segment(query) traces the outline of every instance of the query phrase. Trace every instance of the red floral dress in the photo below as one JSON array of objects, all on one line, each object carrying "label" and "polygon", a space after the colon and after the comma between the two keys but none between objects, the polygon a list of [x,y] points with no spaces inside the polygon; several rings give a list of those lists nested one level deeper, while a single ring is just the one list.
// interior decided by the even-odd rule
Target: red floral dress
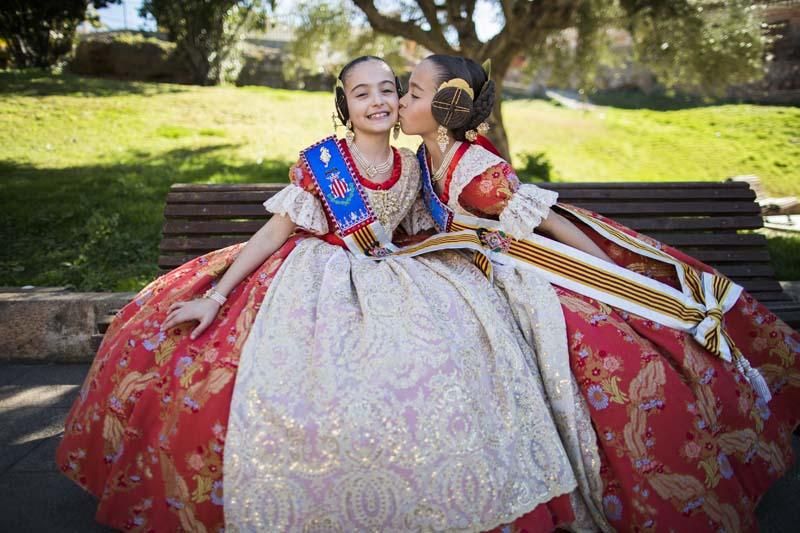
[{"label": "red floral dress", "polygon": [[[657,531],[757,530],[754,510],[764,492],[784,474],[794,459],[790,440],[800,417],[800,335],[744,291],[733,309],[725,315],[725,328],[737,346],[767,380],[773,396],[769,403],[762,402],[734,366],[710,354],[688,334],[630,314],[558,286],[556,290],[565,316],[571,369],[589,406],[602,464],[600,471],[603,482],[602,505],[609,524],[619,531]],[[534,185],[521,185],[509,164],[496,160],[454,188],[451,184],[459,159],[453,162],[440,199],[455,209],[486,218],[512,219],[515,210],[525,215],[532,231],[555,201],[533,191]],[[642,256],[607,240],[582,223],[574,223],[619,265],[677,287],[675,268]],[[655,246],[697,270],[711,272],[713,268],[604,217],[581,210],[586,214]],[[517,225],[514,236],[523,238]],[[457,194],[455,203],[448,195]]]},{"label": "red floral dress", "polygon": [[[121,530],[150,531],[216,531],[224,529],[222,486],[224,444],[232,396],[240,353],[266,292],[285,259],[310,232],[300,230],[244,280],[229,295],[212,325],[193,342],[188,336],[195,324],[181,324],[167,331],[159,330],[172,303],[201,297],[234,261],[245,244],[237,244],[196,258],[153,281],[118,313],[105,335],[80,392],[67,417],[63,439],[55,454],[60,471],[99,499],[96,520]],[[289,176],[307,191],[312,186],[294,166]]]},{"label": "red floral dress", "polygon": [[239,354],[266,291],[282,263],[301,237],[296,235],[233,290],[214,323],[194,341],[188,339],[193,324],[182,324],[167,331],[159,330],[171,303],[200,297],[232,263],[244,244],[239,244],[198,257],[152,282],[119,312],[109,328],[65,424],[65,432],[55,457],[61,471],[99,499],[96,520],[118,529],[144,531],[216,531],[223,527],[222,465],[226,428]]}]

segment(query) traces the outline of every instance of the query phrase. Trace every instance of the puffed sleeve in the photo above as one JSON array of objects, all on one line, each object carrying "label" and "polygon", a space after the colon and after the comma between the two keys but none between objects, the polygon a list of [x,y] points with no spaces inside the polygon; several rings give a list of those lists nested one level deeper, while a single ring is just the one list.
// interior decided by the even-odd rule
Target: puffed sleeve
[{"label": "puffed sleeve", "polygon": [[458,198],[459,204],[468,211],[479,217],[498,219],[506,233],[516,238],[524,238],[532,234],[535,228],[548,216],[550,208],[557,202],[558,194],[552,191],[542,189],[532,184],[522,184],[508,163],[502,162],[489,167],[469,182],[462,190]]},{"label": "puffed sleeve", "polygon": [[284,215],[291,219],[296,225],[313,233],[323,235],[329,233],[329,227],[322,204],[317,196],[312,177],[303,168],[299,162],[291,167],[289,172],[290,184],[262,204],[271,213]]}]

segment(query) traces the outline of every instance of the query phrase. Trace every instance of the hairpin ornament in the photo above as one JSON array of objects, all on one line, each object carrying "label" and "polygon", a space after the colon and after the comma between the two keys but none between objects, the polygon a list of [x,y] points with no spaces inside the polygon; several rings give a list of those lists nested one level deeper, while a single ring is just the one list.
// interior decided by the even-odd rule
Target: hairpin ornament
[{"label": "hairpin ornament", "polygon": [[474,99],[474,92],[467,81],[461,78],[454,78],[444,82],[438,87],[437,91],[450,87],[460,89],[469,95],[471,99]]}]

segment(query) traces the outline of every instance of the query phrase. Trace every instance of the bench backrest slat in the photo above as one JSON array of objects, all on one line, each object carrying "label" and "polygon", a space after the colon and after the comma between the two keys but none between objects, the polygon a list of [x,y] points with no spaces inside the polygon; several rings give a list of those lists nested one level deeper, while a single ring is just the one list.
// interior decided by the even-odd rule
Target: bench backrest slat
[{"label": "bench backrest slat", "polygon": [[[784,305],[787,299],[775,277],[764,235],[741,231],[761,228],[763,224],[754,192],[744,182],[697,182],[627,183],[548,183],[539,185],[558,192],[562,201],[603,214],[679,249],[715,267],[751,292],[767,304]],[[192,258],[216,249],[247,240],[269,218],[262,203],[282,188],[285,184],[176,184],[170,189],[164,211],[165,220],[160,248],[159,267],[165,270],[173,268]]]}]

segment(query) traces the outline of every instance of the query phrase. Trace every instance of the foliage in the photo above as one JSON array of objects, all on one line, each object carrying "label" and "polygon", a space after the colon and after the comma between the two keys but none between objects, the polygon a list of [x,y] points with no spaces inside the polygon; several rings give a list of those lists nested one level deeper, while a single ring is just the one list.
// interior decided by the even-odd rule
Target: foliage
[{"label": "foliage", "polygon": [[110,4],[119,3],[119,0],[38,0],[34,2],[22,0],[4,0],[0,5],[0,37],[6,44],[14,64],[18,68],[36,67],[43,68],[54,66],[71,51],[76,29],[86,17],[88,7],[101,8]]},{"label": "foliage", "polygon": [[[0,130],[0,243],[0,285],[71,285],[84,290],[136,290],[155,274],[165,198],[171,183],[241,183],[286,182],[289,165],[297,159],[298,150],[331,133],[330,114],[333,108],[331,92],[290,91],[258,87],[209,87],[120,81],[28,71],[0,71],[0,111],[5,127]],[[536,154],[546,153],[552,181],[720,181],[733,174],[757,174],[772,196],[800,195],[796,172],[800,165],[800,109],[749,105],[710,106],[666,111],[597,108],[591,112],[558,107],[540,100],[517,100],[504,103],[510,138],[523,151]],[[797,263],[797,254],[779,256],[775,263],[781,279],[793,279],[791,260]],[[415,149],[420,139],[401,136],[399,145]],[[518,155],[512,163],[523,170],[524,161]]]},{"label": "foliage", "polygon": [[648,66],[664,86],[672,88],[695,89],[703,95],[721,95],[728,85],[751,81],[763,75],[763,60],[769,40],[763,33],[759,6],[748,0],[727,0],[721,3],[715,0],[645,2],[638,0],[624,0],[622,4],[634,4],[634,8],[626,8],[631,15],[628,24],[634,39],[634,60]]},{"label": "foliage", "polygon": [[[510,0],[486,1],[501,23],[497,34],[485,40],[479,39],[474,21],[478,1],[468,0],[440,2],[427,0],[401,0],[391,3],[391,9],[379,9],[386,4],[363,0],[352,0],[362,10],[375,31],[412,40],[436,53],[464,55],[480,62],[492,58],[492,76],[499,89],[511,64],[521,56],[538,66],[549,65],[556,77],[570,74],[588,85],[610,45],[608,30],[625,28],[633,36],[633,57],[652,69],[666,86],[694,87],[708,91],[716,91],[728,84],[750,79],[759,73],[766,38],[760,30],[758,11],[744,0],[578,0],[522,2]],[[493,118],[495,127],[490,135],[502,153],[510,154],[498,101]]]},{"label": "foliage", "polygon": [[532,153],[524,152],[517,155],[517,159],[523,163],[515,167],[518,175],[521,179],[532,181],[542,181],[547,182],[551,181],[551,175],[552,165],[545,152],[536,152]]},{"label": "foliage", "polygon": [[296,79],[307,73],[318,73],[330,76],[336,76],[342,67],[352,58],[362,55],[376,55],[384,58],[395,71],[400,73],[405,65],[401,53],[403,43],[401,38],[377,34],[372,30],[357,10],[349,4],[332,2],[303,2],[297,5],[296,12],[299,22],[294,30],[294,37],[287,50],[287,56],[284,62],[284,74],[289,81]]},{"label": "foliage", "polygon": [[170,40],[176,42],[178,52],[192,72],[194,83],[201,85],[212,85],[223,81],[234,81],[242,67],[241,59],[242,43],[246,31],[265,24],[267,8],[272,6],[273,2],[261,0],[223,0],[207,1],[167,0],[145,0],[140,10],[141,16],[153,16],[159,27],[167,31]]},{"label": "foliage", "polygon": [[[763,33],[759,6],[749,1],[733,0],[722,3],[715,0],[667,1],[662,2],[587,0],[578,7],[572,28],[547,35],[544,39],[528,41],[525,50],[527,60],[525,71],[530,76],[538,74],[543,83],[558,85],[577,85],[588,92],[594,89],[597,77],[604,69],[636,64],[644,66],[654,75],[662,89],[675,89],[692,92],[704,96],[720,96],[729,85],[752,81],[763,75],[765,50],[771,38]],[[618,41],[625,41],[625,30],[632,40],[629,47]]]}]

